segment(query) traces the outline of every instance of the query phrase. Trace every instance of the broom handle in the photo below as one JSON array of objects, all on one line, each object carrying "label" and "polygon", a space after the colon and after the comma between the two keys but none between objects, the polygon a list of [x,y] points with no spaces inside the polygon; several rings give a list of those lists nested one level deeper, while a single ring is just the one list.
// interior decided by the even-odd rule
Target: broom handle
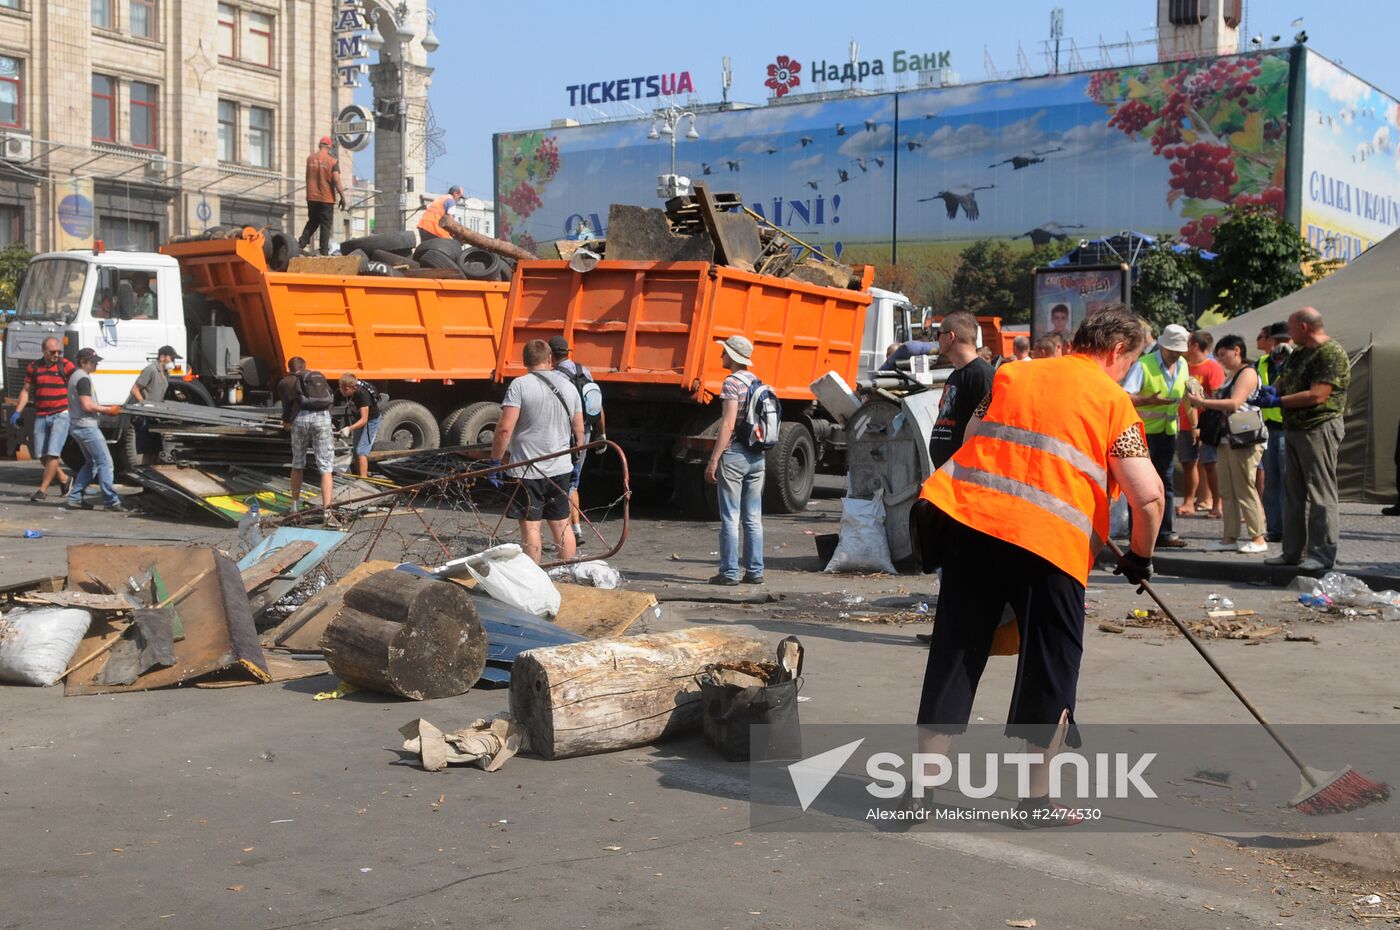
[{"label": "broom handle", "polygon": [[[1293,749],[1275,730],[1253,703],[1232,680],[1200,641],[1174,613],[1148,581],[1139,582],[1139,591],[1145,591],[1212,669],[1290,759],[1307,781],[1315,788],[1319,785],[1309,774],[1307,768]],[[1112,553],[1121,561],[1123,554],[1115,542],[1109,538],[1107,545]]]}]

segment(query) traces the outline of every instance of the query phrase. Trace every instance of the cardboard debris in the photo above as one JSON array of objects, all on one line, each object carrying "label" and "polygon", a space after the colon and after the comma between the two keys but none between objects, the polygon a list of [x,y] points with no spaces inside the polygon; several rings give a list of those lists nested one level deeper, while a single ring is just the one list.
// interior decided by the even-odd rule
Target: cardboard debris
[{"label": "cardboard debris", "polygon": [[561,605],[558,614],[553,618],[556,626],[590,640],[619,636],[640,619],[646,616],[654,616],[657,609],[657,598],[650,593],[620,589],[601,589],[557,581],[555,585],[561,596]]},{"label": "cardboard debris", "polygon": [[404,725],[399,731],[405,738],[403,750],[419,754],[421,766],[428,771],[442,771],[450,764],[463,764],[474,765],[488,772],[495,772],[510,758],[522,750],[522,731],[507,713],[491,719],[477,719],[466,727],[452,732],[444,732],[425,720],[420,718]]},{"label": "cardboard debris", "polygon": [[[175,664],[147,672],[128,684],[103,684],[98,680],[108,660],[100,658],[74,670],[66,679],[65,694],[74,695],[138,691],[180,684],[226,668],[257,682],[271,679],[256,633],[239,571],[232,561],[212,549],[200,548],[85,544],[72,546],[68,550],[68,577],[70,587],[93,585],[91,572],[103,577],[138,575],[156,566],[174,596],[184,622],[185,639],[173,644]],[[115,641],[122,631],[107,618],[98,614],[76,655],[85,657]]]},{"label": "cardboard debris", "polygon": [[[323,660],[311,658],[293,658],[283,654],[272,653],[265,656],[269,675],[269,683],[279,683],[331,674],[329,667]],[[264,683],[235,674],[226,676],[221,672],[196,681],[195,687],[207,689],[222,689],[260,684]]]}]

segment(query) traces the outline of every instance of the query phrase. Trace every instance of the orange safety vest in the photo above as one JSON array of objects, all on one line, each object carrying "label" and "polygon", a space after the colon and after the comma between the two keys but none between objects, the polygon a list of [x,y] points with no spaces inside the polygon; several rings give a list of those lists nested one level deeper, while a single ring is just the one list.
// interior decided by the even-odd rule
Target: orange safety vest
[{"label": "orange safety vest", "polygon": [[426,207],[417,227],[432,235],[443,238],[450,238],[449,234],[440,226],[440,222],[455,199],[448,194],[434,200]]},{"label": "orange safety vest", "polygon": [[1036,554],[1083,584],[1109,531],[1109,503],[1117,489],[1106,464],[1111,444],[1134,424],[1141,430],[1143,423],[1126,392],[1086,355],[1037,360],[1033,365],[1003,365],[996,374],[990,404],[981,423],[945,467],[934,473],[925,483],[920,494],[958,522]]}]

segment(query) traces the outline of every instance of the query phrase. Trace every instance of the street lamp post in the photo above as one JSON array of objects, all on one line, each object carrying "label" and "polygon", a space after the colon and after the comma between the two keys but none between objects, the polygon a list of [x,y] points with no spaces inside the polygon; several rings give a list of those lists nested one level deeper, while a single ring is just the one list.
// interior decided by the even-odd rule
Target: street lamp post
[{"label": "street lamp post", "polygon": [[673,104],[657,111],[653,118],[653,123],[646,137],[651,140],[658,140],[662,135],[669,137],[670,149],[670,174],[659,177],[657,194],[664,199],[691,194],[690,179],[676,174],[676,149],[678,124],[683,120],[689,119],[689,127],[685,134],[685,138],[690,141],[699,140],[699,135],[695,127],[696,115],[692,112],[683,110]]},{"label": "street lamp post", "polygon": [[399,134],[399,228],[406,228],[409,209],[408,170],[409,153],[408,140],[408,52],[416,36],[412,21],[420,11],[426,19],[426,31],[419,41],[425,52],[431,54],[441,47],[433,29],[436,16],[433,10],[411,10],[405,0],[393,5],[387,0],[367,0],[369,7],[367,14],[370,28],[366,43],[371,48],[379,51],[381,62],[386,58],[397,63],[398,95],[395,109]]}]

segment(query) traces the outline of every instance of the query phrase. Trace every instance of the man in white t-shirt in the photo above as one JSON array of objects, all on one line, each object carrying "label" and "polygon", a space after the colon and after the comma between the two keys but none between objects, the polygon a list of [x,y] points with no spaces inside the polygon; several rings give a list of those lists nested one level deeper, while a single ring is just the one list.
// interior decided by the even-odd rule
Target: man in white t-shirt
[{"label": "man in white t-shirt", "polygon": [[502,412],[493,438],[491,465],[554,456],[509,470],[511,476],[519,479],[519,486],[513,489],[506,515],[519,521],[523,550],[537,563],[542,560],[541,520],[547,522],[562,561],[573,559],[577,546],[569,527],[570,506],[569,487],[574,465],[566,450],[584,443],[584,421],[578,392],[567,376],[553,370],[551,349],[544,340],[533,339],[524,344],[523,359],[528,372],[510,383],[502,403]]}]

